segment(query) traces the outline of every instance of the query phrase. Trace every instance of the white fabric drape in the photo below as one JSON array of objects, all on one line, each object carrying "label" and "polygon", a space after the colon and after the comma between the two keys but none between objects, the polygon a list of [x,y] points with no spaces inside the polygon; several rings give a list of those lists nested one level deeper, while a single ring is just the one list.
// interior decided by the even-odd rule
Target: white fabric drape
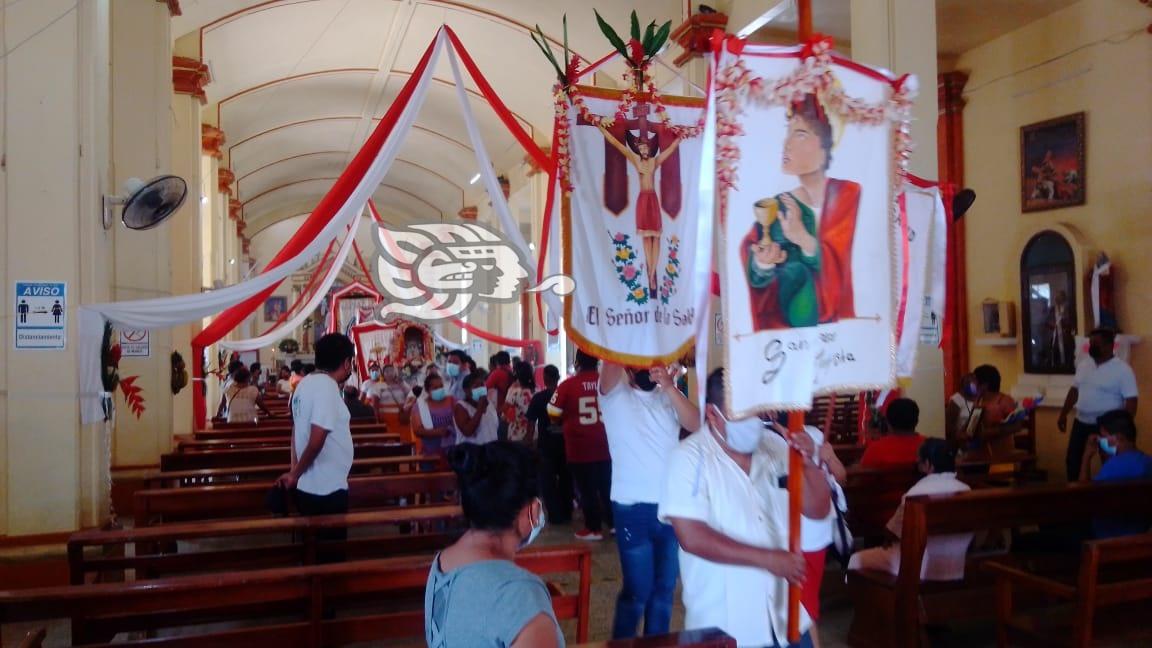
[{"label": "white fabric drape", "polygon": [[320,302],[326,298],[328,291],[342,270],[354,242],[357,228],[355,223],[347,234],[331,266],[309,300],[294,316],[275,329],[257,337],[232,341],[221,341],[219,345],[226,349],[240,351],[250,351],[269,346],[289,335],[314,313]]},{"label": "white fabric drape", "polygon": [[[935,186],[924,187],[904,182],[905,210],[909,235],[908,251],[909,255],[906,303],[897,353],[897,377],[910,377],[913,371],[918,347],[922,344],[934,346],[940,343],[945,304],[945,287],[947,232],[946,214],[939,189]],[[894,253],[900,258],[903,254],[902,246],[895,246]]]},{"label": "white fabric drape", "polygon": [[[525,259],[532,260],[534,257],[525,240],[518,225],[512,216],[485,146],[468,98],[455,51],[448,47],[448,56],[454,78],[456,90],[464,116],[466,127],[479,164],[481,176],[504,235],[516,246]],[[556,313],[560,312],[560,302],[556,294],[550,290],[543,293],[543,298],[548,307]]]},{"label": "white fabric drape", "polygon": [[451,350],[466,350],[467,345],[451,341],[444,337],[438,328],[434,328],[432,332],[434,338],[437,343]]},{"label": "white fabric drape", "polygon": [[104,416],[100,401],[102,395],[100,348],[105,321],[118,327],[149,330],[169,328],[221,312],[258,294],[286,278],[322,252],[325,246],[353,221],[383,179],[399,151],[423,103],[447,35],[441,30],[437,35],[429,61],[408,103],[401,112],[393,131],[347,200],[315,239],[300,253],[281,265],[247,281],[212,292],[166,298],[88,305],[79,307],[77,345],[82,423],[87,424],[102,420]]}]

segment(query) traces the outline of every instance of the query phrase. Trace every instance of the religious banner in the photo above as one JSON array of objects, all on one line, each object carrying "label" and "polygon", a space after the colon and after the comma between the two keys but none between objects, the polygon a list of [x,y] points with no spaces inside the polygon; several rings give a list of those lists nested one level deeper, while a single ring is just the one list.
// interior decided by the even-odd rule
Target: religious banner
[{"label": "religious banner", "polygon": [[720,262],[722,309],[727,331],[725,349],[730,415],[738,417],[765,410],[808,410],[815,394],[883,389],[895,384],[896,338],[902,271],[896,249],[902,229],[897,201],[909,149],[907,125],[913,83],[832,55],[827,39],[794,48],[749,46],[730,38],[720,54],[712,77],[716,111],[717,188],[723,226]]},{"label": "religious banner", "polygon": [[697,203],[705,101],[692,98],[574,86],[557,103],[562,110],[557,129],[561,186],[569,193],[568,208],[561,211],[565,272],[575,280],[575,291],[565,299],[565,328],[576,345],[590,353],[630,365],[676,360],[691,348],[697,327],[699,292],[706,289],[688,266],[696,253],[699,212]]},{"label": "religious banner", "polygon": [[903,295],[899,331],[897,362],[897,376],[910,377],[914,369],[917,349],[920,345],[939,346],[941,339],[944,312],[947,233],[946,214],[938,186],[910,175],[904,185],[902,199],[904,225],[902,233],[904,243],[893,250],[901,257]]}]

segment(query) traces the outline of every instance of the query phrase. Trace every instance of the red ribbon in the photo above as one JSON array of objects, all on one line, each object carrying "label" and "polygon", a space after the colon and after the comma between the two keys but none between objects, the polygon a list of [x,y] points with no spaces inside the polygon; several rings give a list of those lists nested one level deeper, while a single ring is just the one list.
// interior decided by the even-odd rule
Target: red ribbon
[{"label": "red ribbon", "polygon": [[468,72],[477,85],[481,93],[487,100],[497,115],[521,145],[527,154],[533,157],[537,165],[541,168],[551,172],[553,165],[551,161],[523,128],[517,119],[502,101],[481,72],[453,30],[445,24],[443,28]]},{"label": "red ribbon", "polygon": [[[304,223],[266,267],[264,272],[272,270],[300,253],[312,242],[346,202],[380,152],[384,143],[392,134],[399,118],[424,74],[438,39],[433,39],[417,65],[385,115],[352,161],[317,205]],[[260,306],[277,287],[278,283],[229,308],[219,315],[192,340],[193,357],[201,358],[204,349],[220,340]],[[206,422],[206,404],[201,390],[193,390],[193,410],[196,429],[204,429]],[[201,363],[197,360],[193,365],[194,378],[203,378]]]},{"label": "red ribbon", "polygon": [[902,191],[898,197],[900,228],[900,242],[902,253],[900,296],[896,326],[896,341],[901,340],[903,333],[905,316],[908,300],[910,264],[910,252],[908,218],[905,193]]}]

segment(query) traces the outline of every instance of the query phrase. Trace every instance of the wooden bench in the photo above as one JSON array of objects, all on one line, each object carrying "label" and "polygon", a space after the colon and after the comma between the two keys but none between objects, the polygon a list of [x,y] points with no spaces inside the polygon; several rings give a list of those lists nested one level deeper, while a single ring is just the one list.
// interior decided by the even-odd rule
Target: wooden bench
[{"label": "wooden bench", "polygon": [[[67,542],[70,582],[77,585],[87,583],[89,574],[95,574],[97,581],[141,580],[183,574],[315,564],[317,552],[317,531],[329,528],[368,530],[384,526],[415,525],[436,521],[447,521],[444,530],[431,533],[403,535],[377,533],[359,536],[343,542],[325,542],[326,547],[338,547],[344,556],[358,559],[417,553],[430,553],[451,543],[461,530],[461,508],[454,505],[406,507],[380,511],[365,511],[341,515],[245,519],[211,522],[179,523],[110,531],[93,530],[74,533]],[[209,548],[191,549],[186,543],[208,544]],[[238,546],[219,549],[221,539]]]},{"label": "wooden bench", "polygon": [[[1054,573],[1044,573],[993,560],[984,566],[994,574],[997,606],[997,644],[1001,647],[1026,643],[1034,645],[1088,647],[1093,644],[1095,617],[1099,608],[1152,600],[1152,533],[1084,543],[1078,569]],[[1017,612],[1015,595],[1021,590],[1035,592],[1062,603],[1054,608]],[[1125,639],[1132,640],[1128,632],[1142,624],[1134,619],[1129,611],[1126,624],[1098,624],[1124,633]],[[1146,632],[1142,638],[1144,642],[1152,641],[1152,637]]]},{"label": "wooden bench", "polygon": [[715,628],[688,630],[669,634],[618,640],[580,644],[572,648],[736,648],[737,644],[734,638]]},{"label": "wooden bench", "polygon": [[[178,440],[176,446],[176,452],[269,447],[289,447],[291,442],[289,434],[278,436],[269,436],[228,439],[197,440],[193,439]],[[354,447],[365,445],[389,443],[397,443],[401,441],[400,436],[396,434],[386,433],[382,434],[360,434],[352,437]]]},{"label": "wooden bench", "polygon": [[[415,558],[401,558],[159,579],[142,582],[77,585],[0,592],[0,623],[62,619],[71,619],[73,644],[105,644],[120,632],[152,631],[210,623],[243,622],[245,626],[227,629],[210,628],[193,636],[162,636],[114,645],[183,646],[298,646],[312,648],[397,638],[423,639],[423,593],[432,557]],[[530,549],[518,554],[516,564],[539,575],[575,573],[579,579],[576,593],[568,593],[551,584],[553,610],[559,619],[576,619],[577,641],[587,641],[590,605],[591,549],[584,545]],[[340,614],[327,616],[324,611],[336,609]]]},{"label": "wooden bench", "polygon": [[[161,454],[160,469],[165,472],[176,471],[275,465],[288,465],[291,460],[291,451],[288,446],[279,447],[248,448],[190,451]],[[413,455],[413,445],[409,443],[385,443],[355,446],[354,453],[357,458],[375,458],[409,456]]]},{"label": "wooden bench", "polygon": [[[228,485],[191,487],[174,489],[154,489],[138,491],[134,496],[135,521],[137,526],[150,526],[158,523],[256,516],[267,513],[266,496],[271,483],[241,483]],[[349,509],[353,510],[394,506],[399,498],[407,497],[409,503],[415,503],[417,496],[435,497],[442,493],[456,491],[458,478],[452,472],[430,472],[367,476],[354,476],[349,479]]]},{"label": "wooden bench", "polygon": [[[215,428],[207,430],[193,432],[192,437],[197,440],[241,439],[254,437],[277,436],[290,437],[292,433],[291,421],[280,419],[275,426],[271,423],[264,425],[252,425],[244,426],[236,424],[226,428]],[[388,426],[383,423],[359,423],[353,422],[350,427],[350,432],[354,437],[364,434],[382,434],[389,433]]]},{"label": "wooden bench", "polygon": [[[172,488],[258,481],[269,484],[289,469],[289,464],[274,464],[276,465],[177,471],[154,471],[137,478],[143,489]],[[354,459],[350,474],[357,475],[373,473],[409,472],[422,470],[430,466],[437,470],[447,470],[446,463],[440,455],[417,455],[412,456]]]},{"label": "wooden bench", "polygon": [[1035,485],[1012,488],[991,488],[950,495],[917,496],[906,499],[901,539],[901,563],[898,575],[866,570],[849,572],[848,585],[855,604],[855,612],[848,639],[852,646],[916,646],[924,643],[921,626],[965,618],[990,618],[994,616],[992,579],[971,560],[963,581],[936,583],[920,583],[921,565],[929,536],[1036,525],[1087,521],[1097,516],[1152,515],[1152,482],[1138,481],[1104,484]]}]

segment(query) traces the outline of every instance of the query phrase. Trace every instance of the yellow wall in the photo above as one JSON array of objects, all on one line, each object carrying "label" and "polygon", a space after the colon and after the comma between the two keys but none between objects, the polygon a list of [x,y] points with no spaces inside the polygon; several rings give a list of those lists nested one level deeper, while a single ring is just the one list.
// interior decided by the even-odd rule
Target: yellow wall
[{"label": "yellow wall", "polygon": [[[1148,173],[1152,166],[1152,36],[1142,32],[1151,17],[1146,6],[1125,0],[1084,0],[962,55],[955,67],[969,73],[964,116],[966,184],[976,190],[979,199],[966,217],[969,316],[972,326],[971,343],[979,336],[980,302],[986,298],[1014,301],[1020,309],[1019,258],[1024,242],[1037,231],[1064,223],[1082,234],[1085,254],[1104,249],[1119,268],[1117,280],[1119,320],[1126,333],[1145,336],[1144,344],[1133,349],[1132,364],[1143,390],[1152,385],[1147,322],[1152,315],[1152,271],[1147,270],[1149,244],[1152,240],[1152,200]],[[1083,206],[1023,214],[1020,209],[1019,127],[1080,111],[1087,112],[1087,202]],[[1055,430],[1056,408],[1046,408],[1038,416],[1039,450],[1042,464],[1053,478],[1064,478],[1063,461],[1066,439]],[[988,347],[971,345],[971,364],[992,363],[1002,371],[1006,391],[1018,382],[1023,371],[1022,347]],[[1145,435],[1142,445],[1152,447],[1146,436],[1152,434],[1152,407],[1145,405],[1138,419]],[[1087,317],[1088,294],[1079,288],[1080,332],[1092,326]]]}]

